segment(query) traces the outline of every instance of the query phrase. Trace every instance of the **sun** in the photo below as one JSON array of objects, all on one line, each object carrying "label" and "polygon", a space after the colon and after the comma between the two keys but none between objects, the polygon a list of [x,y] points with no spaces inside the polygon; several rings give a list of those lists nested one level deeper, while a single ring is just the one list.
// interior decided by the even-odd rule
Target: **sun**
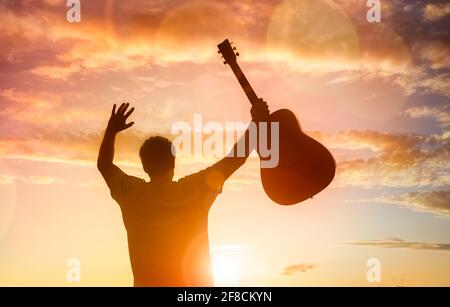
[{"label": "sun", "polygon": [[233,255],[225,254],[227,255],[218,255],[212,260],[213,268],[214,280],[215,286],[231,286],[235,285],[239,282],[240,272],[240,264],[237,258]]}]

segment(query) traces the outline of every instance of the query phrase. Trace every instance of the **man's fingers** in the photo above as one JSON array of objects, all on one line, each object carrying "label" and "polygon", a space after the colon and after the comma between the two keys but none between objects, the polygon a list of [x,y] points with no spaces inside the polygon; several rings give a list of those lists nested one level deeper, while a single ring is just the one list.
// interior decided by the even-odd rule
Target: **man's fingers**
[{"label": "man's fingers", "polygon": [[114,114],[115,116],[116,104],[114,104],[112,110],[112,115],[111,113],[112,117]]},{"label": "man's fingers", "polygon": [[123,114],[127,106],[127,103],[122,103],[118,110],[116,114]]},{"label": "man's fingers", "polygon": [[117,110],[116,114],[120,114],[122,107],[123,109],[124,103],[122,103]]},{"label": "man's fingers", "polygon": [[135,108],[133,107],[124,115],[125,119],[129,117],[133,112]]},{"label": "man's fingers", "polygon": [[128,103],[124,103],[123,106],[120,111],[120,113],[122,116],[128,107]]},{"label": "man's fingers", "polygon": [[134,122],[131,122],[125,125],[125,129],[127,129],[133,125],[134,125]]},{"label": "man's fingers", "polygon": [[[125,119],[131,115],[134,110],[134,107],[132,107],[129,111],[128,108],[130,105],[130,103],[122,103],[115,113],[115,115],[119,115],[117,116],[122,117]],[[115,105],[113,108],[113,111],[115,111]],[[128,113],[127,111],[128,109]]]},{"label": "man's fingers", "polygon": [[266,101],[265,101],[261,98],[259,98],[257,104],[253,105],[250,111],[251,115],[253,120],[258,121],[260,121],[267,120],[267,116],[271,115],[270,114],[270,112]]},{"label": "man's fingers", "polygon": [[263,98],[259,98],[259,102],[263,105],[267,107],[268,107],[266,100],[265,102]]},{"label": "man's fingers", "polygon": [[130,103],[126,103],[124,107],[121,111],[122,115],[124,115],[126,111],[127,111],[129,106],[130,106]]}]

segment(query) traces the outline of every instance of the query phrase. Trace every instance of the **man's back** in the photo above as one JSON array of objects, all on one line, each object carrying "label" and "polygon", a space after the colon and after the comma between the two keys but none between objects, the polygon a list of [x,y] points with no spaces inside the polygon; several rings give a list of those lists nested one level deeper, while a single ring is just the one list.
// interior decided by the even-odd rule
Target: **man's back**
[{"label": "man's back", "polygon": [[162,183],[146,182],[141,179],[118,172],[115,177],[111,186],[111,194],[121,207],[124,223],[127,230],[130,257],[136,286],[213,286],[207,229],[209,209],[222,188],[223,178],[220,173],[211,169],[208,169],[183,178],[177,182],[173,181]]}]

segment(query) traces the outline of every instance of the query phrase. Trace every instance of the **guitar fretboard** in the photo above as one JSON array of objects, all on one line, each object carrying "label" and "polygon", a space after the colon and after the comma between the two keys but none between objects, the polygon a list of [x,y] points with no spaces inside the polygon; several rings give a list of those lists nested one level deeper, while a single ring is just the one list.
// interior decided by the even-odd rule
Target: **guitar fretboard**
[{"label": "guitar fretboard", "polygon": [[251,104],[253,105],[259,101],[258,97],[247,79],[241,69],[237,63],[233,63],[235,64],[230,64],[230,68],[231,67],[233,72],[238,80],[240,84],[248,98]]}]

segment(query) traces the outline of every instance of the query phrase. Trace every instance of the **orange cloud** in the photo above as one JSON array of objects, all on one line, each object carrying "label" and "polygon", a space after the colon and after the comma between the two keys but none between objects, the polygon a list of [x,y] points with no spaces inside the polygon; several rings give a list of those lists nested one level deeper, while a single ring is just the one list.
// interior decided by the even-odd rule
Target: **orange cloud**
[{"label": "orange cloud", "polygon": [[431,68],[437,70],[435,69],[450,68],[450,56],[449,49],[450,51],[450,46],[448,42],[437,40],[434,41],[427,41],[417,45],[414,49],[420,54],[421,58],[431,63]]},{"label": "orange cloud", "polygon": [[450,4],[448,3],[430,3],[425,6],[423,10],[423,17],[425,21],[432,22],[437,21],[449,15],[450,15]]},{"label": "orange cloud", "polygon": [[316,264],[294,264],[296,265],[292,265],[285,267],[281,275],[286,275],[291,276],[298,272],[303,273],[309,271],[318,267],[318,265]]},{"label": "orange cloud", "polygon": [[99,114],[94,110],[87,112],[80,108],[70,108],[63,104],[60,95],[44,92],[26,92],[14,90],[0,90],[0,99],[5,101],[4,108],[0,111],[0,115],[10,120],[14,120],[18,123],[26,125],[34,125],[38,127],[44,127],[49,130],[63,127],[67,129],[72,123],[77,123],[77,125],[83,125],[97,118]]}]

